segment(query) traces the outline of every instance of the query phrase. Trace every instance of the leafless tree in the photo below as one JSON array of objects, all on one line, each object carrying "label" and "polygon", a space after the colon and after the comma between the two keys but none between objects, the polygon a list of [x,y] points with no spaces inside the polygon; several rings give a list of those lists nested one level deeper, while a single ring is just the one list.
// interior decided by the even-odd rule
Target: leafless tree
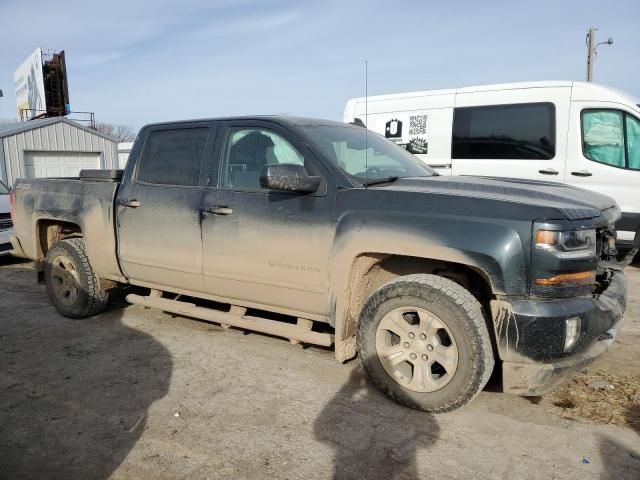
[{"label": "leafless tree", "polygon": [[114,124],[103,122],[96,122],[96,129],[100,132],[110,136],[114,138],[119,142],[131,142],[135,140],[136,134],[133,128],[129,126],[120,124]]}]

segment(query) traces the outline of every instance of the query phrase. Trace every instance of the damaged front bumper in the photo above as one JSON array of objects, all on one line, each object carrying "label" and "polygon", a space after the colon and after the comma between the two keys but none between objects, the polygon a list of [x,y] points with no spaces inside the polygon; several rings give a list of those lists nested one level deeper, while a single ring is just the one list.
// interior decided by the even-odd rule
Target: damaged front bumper
[{"label": "damaged front bumper", "polygon": [[[541,396],[554,389],[568,373],[584,367],[607,350],[612,344],[621,324],[626,305],[626,278],[621,270],[614,273],[606,290],[596,297],[561,299],[550,301],[496,299],[491,304],[499,354],[503,362],[502,366],[503,386],[505,392],[526,396]],[[567,319],[580,318],[580,333],[574,344],[565,352],[565,338],[567,334]]]}]

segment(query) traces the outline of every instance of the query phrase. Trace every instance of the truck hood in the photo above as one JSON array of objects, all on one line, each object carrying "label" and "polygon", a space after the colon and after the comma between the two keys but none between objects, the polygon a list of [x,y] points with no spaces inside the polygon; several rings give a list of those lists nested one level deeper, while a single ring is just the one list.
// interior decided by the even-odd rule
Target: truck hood
[{"label": "truck hood", "polygon": [[416,192],[457,196],[493,200],[553,209],[563,218],[570,220],[590,219],[601,216],[604,211],[611,210],[607,212],[608,221],[614,221],[619,213],[619,208],[616,203],[611,197],[590,191],[558,183],[508,178],[465,176],[435,176],[427,177],[403,178],[392,183],[373,186],[369,188],[410,192]]}]

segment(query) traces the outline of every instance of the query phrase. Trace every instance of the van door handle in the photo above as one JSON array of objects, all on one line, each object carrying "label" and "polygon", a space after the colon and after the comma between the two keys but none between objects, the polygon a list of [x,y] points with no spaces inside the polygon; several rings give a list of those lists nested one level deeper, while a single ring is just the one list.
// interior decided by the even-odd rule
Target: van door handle
[{"label": "van door handle", "polygon": [[215,206],[213,207],[205,208],[203,212],[206,216],[206,214],[223,215],[230,215],[233,213],[233,209],[226,206]]},{"label": "van door handle", "polygon": [[592,173],[586,170],[582,170],[580,171],[575,171],[571,172],[572,175],[582,177],[587,177],[592,176]]},{"label": "van door handle", "polygon": [[539,170],[539,173],[547,175],[558,175],[559,173],[558,171],[552,168],[547,168],[549,169],[543,169]]},{"label": "van door handle", "polygon": [[121,200],[119,201],[119,205],[124,207],[131,208],[137,208],[141,206],[141,202],[135,199],[131,199],[127,200]]}]

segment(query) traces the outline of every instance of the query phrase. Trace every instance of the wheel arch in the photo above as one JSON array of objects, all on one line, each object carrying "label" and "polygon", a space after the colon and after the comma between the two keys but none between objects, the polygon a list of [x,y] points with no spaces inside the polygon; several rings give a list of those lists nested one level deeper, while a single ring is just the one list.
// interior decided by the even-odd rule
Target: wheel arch
[{"label": "wheel arch", "polygon": [[336,303],[335,322],[335,338],[336,356],[338,360],[345,361],[356,356],[355,337],[359,315],[367,299],[380,287],[400,277],[415,274],[434,274],[453,281],[469,291],[489,313],[494,290],[490,277],[486,272],[476,266],[458,262],[406,255],[375,252],[363,252],[354,258],[349,269],[347,285],[340,301]]},{"label": "wheel arch", "polygon": [[58,241],[68,238],[83,236],[82,228],[79,224],[69,221],[54,219],[40,218],[35,225],[35,233],[36,249],[35,247],[36,256],[35,260],[37,271],[41,271],[43,267],[43,261],[52,245]]}]

